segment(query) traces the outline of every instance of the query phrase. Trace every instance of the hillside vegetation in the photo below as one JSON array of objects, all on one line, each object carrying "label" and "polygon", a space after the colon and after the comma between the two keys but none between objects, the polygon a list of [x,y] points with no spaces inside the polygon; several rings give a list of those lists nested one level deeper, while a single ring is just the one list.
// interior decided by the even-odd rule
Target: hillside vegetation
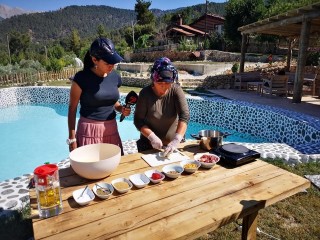
[{"label": "hillside vegetation", "polygon": [[[39,13],[24,14],[5,19],[0,22],[0,37],[1,41],[5,41],[8,33],[15,32],[27,33],[31,34],[34,40],[39,42],[51,40],[56,40],[60,38],[65,38],[71,34],[72,30],[76,29],[79,33],[80,37],[84,38],[91,37],[97,33],[97,27],[102,24],[108,32],[117,29],[127,26],[131,26],[131,21],[136,21],[136,12],[133,10],[122,9],[105,6],[94,6],[71,6],[54,11]],[[208,12],[223,15],[225,3],[218,4],[213,3],[208,6]],[[205,4],[197,5],[188,8],[192,9],[191,20],[205,13]],[[171,14],[177,12],[182,12],[184,8],[178,8],[180,9],[164,11],[157,9],[153,9],[152,11],[157,18],[158,18],[166,14]]]}]

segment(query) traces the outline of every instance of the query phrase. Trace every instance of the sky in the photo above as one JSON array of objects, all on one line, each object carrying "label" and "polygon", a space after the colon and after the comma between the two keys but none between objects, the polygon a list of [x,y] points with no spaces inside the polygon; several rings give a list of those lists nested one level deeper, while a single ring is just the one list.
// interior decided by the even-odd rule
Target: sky
[{"label": "sky", "polygon": [[[16,7],[21,8],[25,10],[40,11],[52,11],[57,10],[60,8],[72,5],[104,5],[117,8],[128,9],[133,10],[137,0],[75,0],[0,0],[0,4],[6,5],[10,7]],[[182,7],[190,6],[200,4],[205,4],[206,0],[150,0],[152,3],[149,9],[153,9],[154,8],[164,10],[174,9]],[[226,2],[226,0],[210,0],[207,2],[215,2],[217,3]]]}]

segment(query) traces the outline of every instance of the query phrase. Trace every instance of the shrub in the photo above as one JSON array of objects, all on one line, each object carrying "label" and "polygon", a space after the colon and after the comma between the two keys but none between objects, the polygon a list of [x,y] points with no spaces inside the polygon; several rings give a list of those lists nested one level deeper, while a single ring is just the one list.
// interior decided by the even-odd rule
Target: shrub
[{"label": "shrub", "polygon": [[232,67],[231,66],[231,71],[234,73],[238,72],[239,68],[239,63],[234,63]]},{"label": "shrub", "polygon": [[320,52],[311,52],[307,55],[306,64],[308,66],[312,65],[314,66],[318,66],[320,63]]}]

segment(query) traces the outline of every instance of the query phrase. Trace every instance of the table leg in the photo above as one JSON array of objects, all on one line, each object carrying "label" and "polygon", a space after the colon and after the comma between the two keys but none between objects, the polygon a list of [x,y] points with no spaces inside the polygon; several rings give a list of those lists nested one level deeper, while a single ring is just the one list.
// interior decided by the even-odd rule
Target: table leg
[{"label": "table leg", "polygon": [[243,218],[242,229],[242,235],[241,239],[244,240],[254,240],[256,239],[257,221],[258,211],[257,211]]},{"label": "table leg", "polygon": [[260,95],[261,95],[262,88],[262,84],[258,84],[257,88],[259,96]]},{"label": "table leg", "polygon": [[312,83],[312,96],[315,96],[315,79]]}]

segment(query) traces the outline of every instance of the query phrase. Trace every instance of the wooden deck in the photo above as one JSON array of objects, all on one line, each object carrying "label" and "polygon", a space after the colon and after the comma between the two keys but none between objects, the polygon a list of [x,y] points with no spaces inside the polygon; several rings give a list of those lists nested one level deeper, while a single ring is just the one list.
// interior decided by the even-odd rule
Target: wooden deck
[{"label": "wooden deck", "polygon": [[[34,239],[166,239],[193,239],[243,217],[242,239],[256,239],[256,233],[257,217],[259,210],[310,187],[310,181],[260,160],[255,161],[235,168],[228,167],[218,164],[211,169],[200,169],[194,174],[183,174],[177,179],[173,180],[166,178],[159,184],[150,184],[141,189],[133,188],[127,193],[123,194],[114,193],[110,198],[103,200],[96,198],[88,206],[79,206],[72,197],[72,192],[88,184],[92,188],[97,181],[89,181],[76,175],[71,168],[60,170],[60,181],[62,190],[63,206],[63,211],[60,215],[45,219],[33,218]],[[140,153],[127,155],[122,157],[120,165],[114,173],[103,181],[110,182],[114,179],[120,177],[127,177],[135,173],[142,173],[151,168],[141,157]],[[190,156],[200,151],[197,141],[195,141],[184,146],[180,150]],[[36,196],[33,188],[30,193],[32,207],[36,210]],[[162,166],[156,168],[161,170]]]}]

